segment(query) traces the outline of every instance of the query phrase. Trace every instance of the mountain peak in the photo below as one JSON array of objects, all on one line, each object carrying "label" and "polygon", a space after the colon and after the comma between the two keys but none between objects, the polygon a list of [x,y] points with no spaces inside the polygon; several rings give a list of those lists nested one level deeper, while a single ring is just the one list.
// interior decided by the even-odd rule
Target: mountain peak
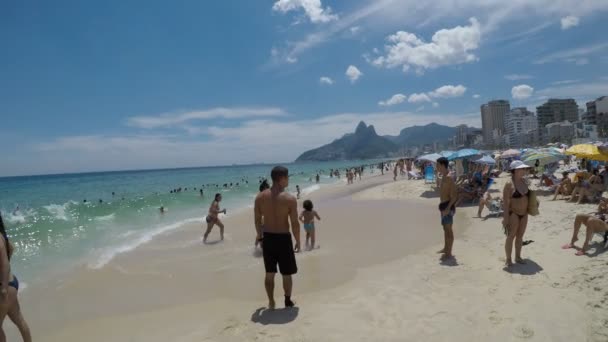
[{"label": "mountain peak", "polygon": [[355,132],[355,134],[360,134],[364,133],[367,129],[367,125],[363,121],[359,121],[361,122],[357,125]]}]

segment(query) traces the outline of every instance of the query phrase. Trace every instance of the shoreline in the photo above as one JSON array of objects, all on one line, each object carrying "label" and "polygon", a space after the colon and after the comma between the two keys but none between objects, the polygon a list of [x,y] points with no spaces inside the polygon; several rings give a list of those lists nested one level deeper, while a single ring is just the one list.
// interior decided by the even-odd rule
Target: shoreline
[{"label": "shoreline", "polygon": [[[114,314],[135,314],[142,311],[165,310],[169,307],[190,304],[195,296],[197,302],[223,298],[251,299],[252,295],[263,303],[265,296],[262,288],[254,294],[225,284],[240,283],[239,279],[245,274],[249,280],[259,278],[263,268],[260,257],[247,242],[252,241],[255,235],[251,213],[242,210],[225,219],[227,241],[216,244],[218,232],[216,227],[210,237],[211,245],[202,245],[198,240],[203,231],[200,224],[189,224],[167,234],[162,234],[134,250],[117,256],[101,269],[80,268],[64,279],[54,281],[50,285],[55,288],[52,298],[48,298],[48,289],[29,289],[24,301],[24,307],[31,306],[40,318],[51,315],[47,308],[60,306],[77,307],[91,301],[90,293],[106,294],[115,301],[132,303],[123,305],[108,303],[97,303],[98,312],[88,309],[76,314],[70,313],[62,319],[60,314],[39,325],[42,331],[51,331],[64,323],[88,317],[94,320]],[[391,235],[378,238],[371,232],[361,227],[368,226],[376,230],[374,217],[365,214],[365,210],[376,213],[379,219],[389,222],[404,213],[402,201],[361,201],[352,199],[352,194],[392,182],[391,176],[370,176],[350,186],[340,182],[324,187],[308,196],[303,196],[300,201],[310,198],[314,201],[323,219],[320,223],[319,250],[298,254],[298,262],[302,264],[302,274],[314,276],[296,280],[295,290],[299,295],[343,285],[353,279],[359,269],[398,259],[406,254],[415,252],[425,245],[434,244],[439,236],[436,231],[428,235],[428,241],[414,239],[414,234],[409,239],[414,241],[409,247],[398,239],[390,239]],[[160,289],[155,284],[164,281],[185,283],[173,286],[180,290],[171,294],[171,300],[157,299]],[[385,250],[380,255],[365,247],[369,238],[385,242]],[[411,216],[423,209],[435,215],[435,208],[421,204],[411,203]],[[109,280],[121,284],[120,295],[101,285]],[[216,283],[207,284],[202,280],[211,275],[219,277]],[[399,234],[406,236],[409,232],[397,227],[388,227]],[[210,258],[218,264],[206,262]],[[192,270],[202,273],[192,275]],[[304,271],[308,267],[314,271]],[[350,215],[351,219],[343,220]]]}]

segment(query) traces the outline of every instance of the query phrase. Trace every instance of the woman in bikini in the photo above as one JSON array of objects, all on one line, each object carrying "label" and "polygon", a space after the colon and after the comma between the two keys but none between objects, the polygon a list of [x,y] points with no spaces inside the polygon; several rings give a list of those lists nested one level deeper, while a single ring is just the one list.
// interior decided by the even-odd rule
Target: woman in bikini
[{"label": "woman in bikini", "polygon": [[513,266],[512,257],[513,242],[515,241],[515,261],[521,264],[525,263],[521,256],[521,251],[523,243],[523,237],[526,230],[528,219],[528,203],[529,189],[524,177],[531,168],[521,161],[515,161],[510,164],[510,171],[512,175],[511,181],[506,183],[503,192],[503,201],[504,205],[503,224],[507,231],[507,235],[505,244],[506,262],[506,267]]},{"label": "woman in bikini", "polygon": [[220,230],[221,240],[224,240],[224,225],[220,220],[218,216],[221,212],[222,213],[226,214],[226,209],[220,210],[219,204],[222,199],[222,194],[216,193],[214,200],[211,205],[209,209],[208,214],[206,217],[207,229],[204,234],[203,241],[205,243],[209,234],[214,226],[215,225],[219,226]]},{"label": "woman in bikini", "polygon": [[10,319],[18,328],[24,342],[31,342],[32,340],[29,327],[21,312],[17,294],[18,294],[19,283],[17,278],[11,273],[10,266],[10,261],[13,251],[13,247],[10,243],[1,216],[0,217],[0,293],[0,341],[6,341],[6,337],[2,328],[3,321],[7,315]]}]

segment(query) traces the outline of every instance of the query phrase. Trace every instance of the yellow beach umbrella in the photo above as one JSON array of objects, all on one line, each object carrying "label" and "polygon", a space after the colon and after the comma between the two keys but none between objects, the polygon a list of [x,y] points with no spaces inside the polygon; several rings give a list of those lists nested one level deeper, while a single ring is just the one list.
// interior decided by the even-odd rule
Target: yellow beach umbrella
[{"label": "yellow beach umbrella", "polygon": [[583,158],[598,161],[608,161],[608,154],[602,153],[598,147],[594,145],[590,144],[578,144],[580,145],[575,145],[566,150],[566,154],[570,155],[574,155],[578,158]]}]

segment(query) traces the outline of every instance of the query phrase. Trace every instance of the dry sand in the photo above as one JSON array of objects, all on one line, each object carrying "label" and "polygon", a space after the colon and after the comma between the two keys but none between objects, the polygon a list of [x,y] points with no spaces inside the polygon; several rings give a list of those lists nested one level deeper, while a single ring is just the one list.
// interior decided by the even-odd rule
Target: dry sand
[{"label": "dry sand", "polygon": [[[244,212],[227,219],[227,242],[204,246],[199,243],[201,227],[189,225],[177,233],[161,237],[133,252],[120,256],[100,270],[81,269],[66,279],[42,289],[29,288],[23,299],[24,309],[39,340],[50,341],[478,341],[608,341],[608,258],[597,237],[588,256],[576,257],[573,250],[562,250],[560,246],[569,241],[575,213],[594,211],[593,205],[576,205],[541,197],[541,215],[530,219],[525,239],[536,241],[524,247],[523,255],[529,263],[504,271],[504,237],[499,218],[477,219],[477,206],[458,209],[455,225],[457,236],[454,248],[456,263],[440,264],[436,252],[442,245],[442,232],[437,211],[438,197],[423,181],[393,181],[387,176],[369,178],[352,186],[341,185],[313,194],[315,204],[323,220],[318,225],[320,249],[298,255],[300,271],[295,278],[294,296],[298,302],[298,309],[264,310],[263,265],[253,249],[252,213]],[[277,277],[276,298],[282,297],[281,282]],[[493,188],[500,189],[506,178],[500,178]]]}]

